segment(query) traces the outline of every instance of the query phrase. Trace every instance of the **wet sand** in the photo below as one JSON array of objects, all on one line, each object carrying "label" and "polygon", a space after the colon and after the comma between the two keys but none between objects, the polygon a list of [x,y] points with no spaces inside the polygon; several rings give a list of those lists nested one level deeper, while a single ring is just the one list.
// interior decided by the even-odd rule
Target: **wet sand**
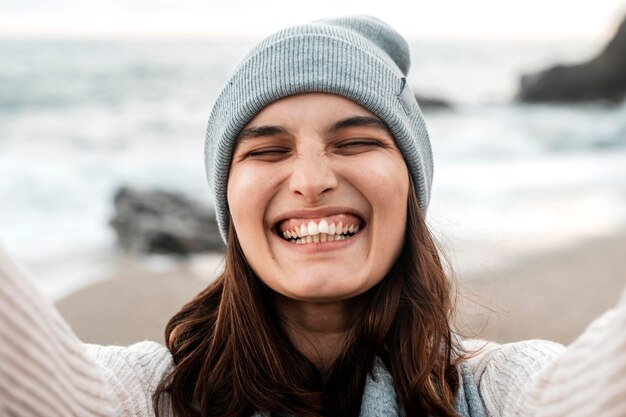
[{"label": "wet sand", "polygon": [[[617,236],[585,242],[573,247],[522,259],[503,267],[457,277],[460,291],[458,321],[463,334],[484,339],[505,342],[536,338],[552,340],[567,344],[574,340],[592,320],[614,305],[626,286],[626,232]],[[123,257],[119,258],[110,278],[74,293],[58,302],[57,307],[83,342],[125,345],[145,339],[163,342],[163,332],[168,319],[186,302],[205,287],[215,275],[218,265],[217,256],[211,256],[202,262],[182,263],[165,271],[154,271],[134,259]]]}]

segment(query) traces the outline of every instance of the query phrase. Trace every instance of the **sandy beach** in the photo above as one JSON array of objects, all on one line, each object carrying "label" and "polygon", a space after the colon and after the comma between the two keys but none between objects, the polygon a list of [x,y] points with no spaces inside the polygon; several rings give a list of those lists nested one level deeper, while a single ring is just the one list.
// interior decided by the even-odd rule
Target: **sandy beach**
[{"label": "sandy beach", "polygon": [[626,232],[617,236],[587,241],[570,248],[528,257],[505,267],[459,278],[460,295],[458,303],[458,321],[465,335],[501,342],[510,342],[529,339],[546,339],[569,345],[596,318],[616,304],[626,287]]},{"label": "sandy beach", "polygon": [[[507,342],[535,338],[547,339],[566,344],[571,343],[592,320],[614,305],[626,286],[626,232],[612,237],[583,242],[573,247],[520,259],[503,267],[457,277],[460,292],[457,317],[461,332],[467,336],[502,342]],[[168,320],[180,307],[208,284],[220,266],[219,255],[211,255],[200,261],[180,263],[165,270],[158,271],[133,258],[119,257],[109,278],[77,292],[59,301],[57,307],[81,339],[90,343],[127,345],[145,339],[163,342],[164,328]]]}]

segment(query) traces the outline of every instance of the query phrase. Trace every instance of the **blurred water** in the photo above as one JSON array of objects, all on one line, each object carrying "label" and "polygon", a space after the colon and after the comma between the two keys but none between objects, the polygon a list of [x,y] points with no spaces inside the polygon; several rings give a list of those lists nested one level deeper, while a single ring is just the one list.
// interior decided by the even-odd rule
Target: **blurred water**
[{"label": "blurred water", "polygon": [[[73,278],[60,270],[87,271],[105,266],[115,241],[106,223],[111,216],[113,191],[122,184],[182,191],[200,199],[208,199],[203,163],[204,130],[210,108],[226,76],[255,40],[159,41],[125,42],[71,41],[0,41],[0,238],[18,258],[34,270],[45,292],[57,298],[89,274],[77,272]],[[413,64],[410,81],[419,93],[439,95],[454,102],[454,109],[426,114],[435,153],[435,179],[429,221],[444,244],[456,250],[458,263],[484,262],[486,256],[505,260],[521,254],[574,243],[584,238],[612,233],[626,224],[626,105],[529,106],[512,103],[519,74],[558,61],[574,61],[589,58],[601,46],[591,43],[419,42],[412,44]]]}]

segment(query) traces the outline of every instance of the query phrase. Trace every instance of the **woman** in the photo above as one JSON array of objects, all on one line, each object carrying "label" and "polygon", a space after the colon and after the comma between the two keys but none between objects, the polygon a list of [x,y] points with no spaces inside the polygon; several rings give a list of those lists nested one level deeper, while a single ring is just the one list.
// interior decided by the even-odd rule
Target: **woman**
[{"label": "woman", "polygon": [[[167,348],[150,342],[124,347],[83,346],[52,309],[35,294],[8,259],[0,261],[1,336],[0,409],[8,415],[243,416],[255,415],[342,416],[426,416],[575,415],[624,415],[625,350],[626,300],[567,351],[557,344],[536,341],[502,346],[490,344],[480,349],[455,337],[450,324],[451,291],[436,248],[424,222],[432,176],[431,150],[422,115],[406,82],[409,65],[408,45],[398,33],[377,19],[359,16],[328,20],[284,30],[259,43],[238,65],[215,104],[208,124],[205,158],[221,232],[227,247],[224,273],[169,321],[166,331]],[[592,389],[580,387],[581,375],[612,392],[597,396]],[[590,351],[600,360],[593,370],[578,372]],[[575,378],[559,377],[573,369],[578,370]]]}]

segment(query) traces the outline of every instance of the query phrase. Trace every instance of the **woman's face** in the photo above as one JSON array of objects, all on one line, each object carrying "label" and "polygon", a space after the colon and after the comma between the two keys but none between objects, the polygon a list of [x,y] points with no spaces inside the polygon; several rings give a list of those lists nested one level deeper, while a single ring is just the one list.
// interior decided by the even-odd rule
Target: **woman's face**
[{"label": "woman's face", "polygon": [[409,175],[404,160],[391,135],[379,118],[361,106],[343,97],[324,93],[307,93],[285,98],[268,105],[249,122],[240,134],[231,165],[227,197],[233,224],[247,261],[261,280],[275,292],[295,300],[317,302],[346,300],[363,293],[379,282],[389,270],[399,254],[404,240],[409,182]]}]

